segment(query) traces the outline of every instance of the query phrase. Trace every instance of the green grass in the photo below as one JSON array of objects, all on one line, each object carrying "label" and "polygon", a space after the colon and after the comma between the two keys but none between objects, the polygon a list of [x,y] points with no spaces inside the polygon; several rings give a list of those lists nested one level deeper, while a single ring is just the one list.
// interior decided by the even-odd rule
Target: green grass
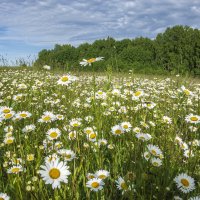
[{"label": "green grass", "polygon": [[[147,200],[152,199],[167,200],[179,196],[185,200],[200,194],[200,146],[199,123],[189,123],[184,118],[190,114],[200,116],[200,98],[199,80],[188,77],[141,75],[130,73],[88,73],[78,72],[74,74],[78,79],[67,85],[58,85],[57,82],[64,72],[54,72],[38,71],[34,69],[9,69],[0,69],[0,107],[7,106],[16,113],[11,119],[4,119],[6,114],[1,111],[0,138],[1,143],[0,152],[0,192],[5,193],[12,199],[57,199],[86,199],[97,200],[130,199]],[[67,162],[71,173],[68,177],[68,183],[60,182],[61,188],[52,189],[51,183],[46,185],[39,172],[40,166],[45,164],[45,158],[56,153],[61,162],[65,158],[59,154],[59,149],[66,149],[71,150],[76,154],[76,158]],[[86,187],[88,173],[94,173],[99,170],[107,170],[111,175],[104,180],[104,185],[102,190],[95,192]],[[195,189],[185,194],[176,186],[174,178],[183,173],[187,174],[195,180]],[[46,110],[56,114],[63,115],[64,119],[46,123],[37,122]],[[131,130],[118,135],[112,134],[112,129],[115,125],[119,125],[124,122],[128,122],[132,125]],[[58,128],[61,132],[61,136],[52,141],[48,141],[46,133],[50,128]],[[152,138],[147,141],[139,140],[136,136],[135,127],[140,127],[142,133],[150,134]],[[22,171],[16,174],[7,171],[14,166],[17,158],[21,158],[19,162],[22,167]],[[160,155],[152,156],[147,147],[150,143],[157,146],[161,151]],[[90,141],[85,131],[87,127],[91,127],[96,135],[96,141]],[[117,189],[116,181],[120,176],[124,179],[126,186],[121,190]],[[26,134],[21,130],[26,126],[34,123],[36,129]],[[22,111],[28,111],[32,115],[24,119],[15,117]],[[184,156],[185,149],[181,148],[182,144],[187,144],[189,151],[193,155],[188,157]],[[162,163],[159,167],[154,166],[150,160],[158,157]],[[72,119],[80,119],[80,125],[74,126],[70,123]],[[76,130],[76,138],[70,139],[68,134]],[[10,145],[4,141],[9,137],[13,137],[14,141]],[[108,144],[98,145],[99,139],[105,139]],[[28,162],[27,155],[34,154],[34,160]],[[178,144],[175,140],[177,135],[184,141]],[[150,159],[146,160],[143,155],[149,151]],[[119,95],[113,95],[113,89],[118,89]],[[13,130],[7,131],[3,130],[9,126],[13,126]],[[93,120],[87,121],[86,116],[92,116]],[[170,117],[169,121],[163,121],[164,116]],[[56,148],[56,142],[60,142],[61,146]],[[26,88],[20,88],[20,84],[25,84]],[[189,92],[180,88],[184,85]],[[151,108],[146,107],[154,104],[155,102],[155,107]],[[143,95],[136,97],[141,93],[137,91],[142,91]],[[197,129],[192,132],[191,127]],[[194,146],[194,141],[199,144]]]}]

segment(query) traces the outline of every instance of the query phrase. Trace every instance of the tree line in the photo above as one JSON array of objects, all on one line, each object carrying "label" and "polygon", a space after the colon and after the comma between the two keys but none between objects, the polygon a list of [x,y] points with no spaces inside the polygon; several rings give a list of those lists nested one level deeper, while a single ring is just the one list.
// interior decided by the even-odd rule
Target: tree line
[{"label": "tree line", "polygon": [[76,47],[69,44],[63,45],[56,44],[52,50],[45,49],[39,52],[38,57],[34,64],[35,67],[41,67],[44,65],[49,65],[55,69],[82,70],[89,71],[92,67],[81,67],[79,63],[83,58],[87,59],[100,56],[105,57],[104,61],[94,63],[94,71],[104,71],[111,68],[114,71],[125,71],[134,70],[135,72],[154,73],[163,73],[167,72],[200,74],[200,30],[192,28],[188,26],[177,25],[177,26],[167,28],[164,32],[157,35],[155,39],[152,39],[144,37],[140,37],[132,39],[115,40],[115,39],[111,37],[94,41],[92,44],[84,43]]}]

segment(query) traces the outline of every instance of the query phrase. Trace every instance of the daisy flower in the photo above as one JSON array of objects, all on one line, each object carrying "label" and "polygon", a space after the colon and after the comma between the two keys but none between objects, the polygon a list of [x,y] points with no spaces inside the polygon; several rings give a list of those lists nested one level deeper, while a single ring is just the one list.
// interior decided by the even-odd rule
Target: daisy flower
[{"label": "daisy flower", "polygon": [[5,193],[0,193],[0,200],[9,200],[11,198]]},{"label": "daisy flower", "polygon": [[143,96],[144,94],[145,93],[141,90],[136,91],[134,94],[133,92],[132,100],[136,100]]},{"label": "daisy flower", "polygon": [[200,123],[200,116],[191,114],[190,114],[186,116],[185,119],[186,122],[196,124]]},{"label": "daisy flower", "polygon": [[162,160],[158,158],[152,158],[151,161],[152,165],[156,167],[158,167],[162,165]]},{"label": "daisy flower", "polygon": [[190,96],[194,94],[190,91],[190,90],[185,88],[185,86],[181,86],[182,93],[183,91],[186,96]]},{"label": "daisy flower", "polygon": [[54,161],[58,159],[58,155],[54,153],[53,154],[46,157],[45,158],[45,162],[48,162],[46,163]]},{"label": "daisy flower", "polygon": [[129,132],[131,130],[132,126],[130,123],[131,122],[123,122],[122,121],[121,126],[124,130],[125,132]]},{"label": "daisy flower", "polygon": [[151,156],[152,155],[148,152],[144,152],[144,155],[143,155],[146,160],[148,161]]},{"label": "daisy flower", "polygon": [[68,183],[68,176],[71,174],[69,170],[68,171],[68,167],[65,162],[61,161],[60,163],[58,158],[55,161],[47,162],[43,165],[40,166],[41,170],[39,170],[39,172],[42,178],[45,182],[45,184],[51,184],[53,189],[58,188],[60,188],[60,184],[61,182]]},{"label": "daisy flower", "polygon": [[10,113],[13,109],[9,107],[5,106],[1,106],[3,107],[0,107],[0,115],[2,113],[7,114],[5,113]]},{"label": "daisy flower", "polygon": [[44,112],[42,116],[38,121],[44,123],[46,123],[51,122],[56,120],[56,116],[51,112],[48,111]]},{"label": "daisy flower", "polygon": [[59,85],[68,85],[77,79],[75,76],[72,76],[68,74],[66,75],[64,75],[61,77],[60,78],[57,82]]},{"label": "daisy flower", "polygon": [[1,117],[6,120],[8,119],[12,119],[10,118],[14,117],[15,113],[16,112],[12,111],[8,113],[3,113]]},{"label": "daisy flower", "polygon": [[139,133],[141,132],[141,128],[137,127],[135,127],[134,129],[133,127],[133,132],[138,133]]},{"label": "daisy flower", "polygon": [[164,123],[169,124],[173,123],[172,122],[172,119],[171,118],[167,116],[163,116],[163,118],[162,118]]},{"label": "daisy flower", "polygon": [[93,132],[88,135],[87,136],[90,141],[95,142],[97,137],[97,132]]},{"label": "daisy flower", "polygon": [[48,130],[46,134],[48,139],[50,140],[54,140],[58,138],[59,136],[60,138],[61,132],[58,128],[52,128]]},{"label": "daisy flower", "polygon": [[102,59],[105,57],[98,57],[96,58],[91,58],[87,60],[86,59],[82,59],[84,60],[80,62],[80,65],[85,66],[89,65],[90,67],[93,62],[104,60]]},{"label": "daisy flower", "polygon": [[88,135],[93,132],[94,132],[92,127],[87,127],[84,129],[84,133]]},{"label": "daisy flower", "polygon": [[7,144],[12,144],[14,142],[15,138],[10,136],[11,137],[7,137],[4,139],[4,143]]},{"label": "daisy flower", "polygon": [[14,130],[13,126],[9,125],[11,126],[6,126],[4,129],[4,131],[8,133],[8,132],[12,132]]},{"label": "daisy flower", "polygon": [[11,174],[9,173],[17,174],[22,171],[23,171],[23,169],[21,165],[15,165],[17,166],[12,166],[11,168],[7,170],[7,173]]},{"label": "daisy flower", "polygon": [[158,156],[162,154],[162,152],[159,147],[151,144],[147,145],[147,147],[150,153],[154,156]]},{"label": "daisy flower", "polygon": [[195,189],[195,184],[194,179],[186,174],[182,173],[183,174],[179,174],[176,178],[175,176],[174,180],[177,186],[183,193],[187,193],[190,192]]},{"label": "daisy flower", "polygon": [[31,117],[32,114],[26,111],[22,111],[20,113],[19,111],[16,115],[16,119],[17,118],[23,119]]},{"label": "daisy flower", "polygon": [[112,131],[113,135],[117,135],[118,136],[124,133],[124,129],[119,125],[116,125],[111,128],[111,133]]},{"label": "daisy flower", "polygon": [[95,178],[98,178],[94,175],[96,174],[90,173],[88,173],[87,176],[88,180]]},{"label": "daisy flower", "polygon": [[124,191],[128,190],[128,187],[125,181],[122,177],[119,177],[118,180],[115,181],[118,189],[120,190],[124,190]]},{"label": "daisy flower", "polygon": [[63,157],[65,161],[69,161],[73,160],[76,156],[77,155],[73,152],[75,151],[65,149],[61,149],[58,151],[58,155],[59,154]]},{"label": "daisy flower", "polygon": [[73,119],[71,120],[70,121],[70,126],[75,127],[79,127],[81,124],[81,119]]},{"label": "daisy flower", "polygon": [[36,126],[33,124],[29,125],[26,125],[22,130],[23,133],[28,133],[34,130],[35,130]]},{"label": "daisy flower", "polygon": [[96,177],[103,180],[104,179],[110,176],[110,172],[109,172],[105,170],[98,170],[95,174]]},{"label": "daisy flower", "polygon": [[108,144],[106,143],[108,143],[106,139],[99,139],[98,142],[99,147],[100,146],[104,146]]},{"label": "daisy flower", "polygon": [[90,179],[86,184],[86,188],[87,187],[91,189],[91,191],[95,191],[96,192],[103,189],[104,181],[103,183],[102,179],[98,178],[92,178],[94,179]]},{"label": "daisy flower", "polygon": [[137,133],[136,136],[138,139],[144,141],[142,142],[150,140],[152,137],[150,134],[141,133]]}]

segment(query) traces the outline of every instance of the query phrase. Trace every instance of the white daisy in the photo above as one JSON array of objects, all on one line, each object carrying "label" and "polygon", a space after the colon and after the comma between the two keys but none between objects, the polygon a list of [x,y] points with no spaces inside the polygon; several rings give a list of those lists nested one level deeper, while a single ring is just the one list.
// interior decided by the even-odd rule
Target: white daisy
[{"label": "white daisy", "polygon": [[124,191],[128,190],[128,187],[125,181],[122,177],[120,177],[115,181],[117,185],[117,188],[120,190],[124,190]]},{"label": "white daisy", "polygon": [[86,184],[87,187],[91,189],[91,191],[93,191],[97,192],[98,190],[102,190],[103,189],[104,181],[103,183],[102,179],[98,178],[92,178],[94,179],[90,179]]},{"label": "white daisy", "polygon": [[152,158],[151,161],[152,165],[156,167],[158,167],[162,165],[162,160],[158,158]]},{"label": "white daisy", "polygon": [[162,152],[159,147],[151,144],[147,145],[147,147],[150,153],[154,156],[159,156],[163,153]]},{"label": "white daisy", "polygon": [[124,133],[124,129],[119,125],[116,125],[112,127],[111,130],[113,134],[114,135],[118,136]]},{"label": "white daisy", "polygon": [[110,172],[109,172],[105,170],[98,170],[95,174],[96,177],[103,180],[104,179],[110,176]]},{"label": "white daisy", "polygon": [[65,149],[61,149],[58,151],[58,155],[59,154],[63,157],[65,161],[69,161],[73,160],[76,156],[77,155],[73,152],[75,151]]},{"label": "white daisy", "polygon": [[183,193],[187,193],[195,189],[195,183],[193,178],[184,173],[181,174],[174,178],[174,182],[175,181],[177,186]]},{"label": "white daisy", "polygon": [[61,132],[58,128],[52,128],[48,130],[46,134],[48,139],[50,140],[54,140],[58,138],[59,136],[60,138]]},{"label": "white daisy", "polygon": [[186,116],[185,119],[186,122],[196,124],[200,123],[200,116],[198,115],[196,115],[190,114]]},{"label": "white daisy", "polygon": [[54,161],[44,163],[46,164],[40,167],[41,169],[39,172],[46,184],[52,184],[52,188],[54,189],[56,188],[60,188],[60,184],[61,182],[68,183],[68,176],[71,174],[69,170],[68,171],[68,167],[65,162],[61,161],[60,163],[58,158]]},{"label": "white daisy", "polygon": [[132,126],[130,123],[131,122],[123,122],[122,121],[121,126],[124,130],[125,132],[129,132],[131,130]]},{"label": "white daisy", "polygon": [[98,57],[96,58],[91,58],[87,60],[86,59],[82,59],[84,60],[80,62],[80,65],[85,66],[89,65],[90,67],[93,62],[104,60],[102,59],[105,57]]},{"label": "white daisy", "polygon": [[142,142],[150,140],[152,137],[150,134],[141,133],[137,133],[136,136],[138,139],[144,141]]}]

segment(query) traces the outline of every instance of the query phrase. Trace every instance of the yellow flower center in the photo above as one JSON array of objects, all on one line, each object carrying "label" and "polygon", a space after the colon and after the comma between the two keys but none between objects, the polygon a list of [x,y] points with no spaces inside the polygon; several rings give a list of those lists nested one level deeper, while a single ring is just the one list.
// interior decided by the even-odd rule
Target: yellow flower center
[{"label": "yellow flower center", "polygon": [[156,151],[155,150],[151,150],[151,152],[153,155],[157,155]]},{"label": "yellow flower center", "polygon": [[116,134],[118,135],[122,133],[122,131],[118,129],[115,131],[115,135]]},{"label": "yellow flower center", "polygon": [[91,132],[91,130],[86,130],[86,134],[90,134]]},{"label": "yellow flower center", "polygon": [[99,183],[98,182],[94,182],[90,185],[94,188],[95,188],[99,187]]},{"label": "yellow flower center", "polygon": [[89,175],[88,178],[91,179],[95,178],[95,176],[93,175]]},{"label": "yellow flower center", "polygon": [[23,118],[27,117],[27,114],[26,113],[22,113],[19,115]]},{"label": "yellow flower center", "polygon": [[5,115],[5,119],[8,119],[12,117],[12,115],[13,114],[9,113]]},{"label": "yellow flower center", "polygon": [[75,134],[73,132],[69,134],[70,138],[74,138],[75,136]]},{"label": "yellow flower center", "polygon": [[13,139],[9,139],[5,142],[8,144],[12,144],[13,143]]},{"label": "yellow flower center", "polygon": [[71,154],[67,154],[66,153],[65,158],[70,159],[71,158]]},{"label": "yellow flower center", "polygon": [[198,118],[194,116],[189,119],[192,121],[198,121]]},{"label": "yellow flower center", "polygon": [[58,179],[60,176],[60,170],[56,168],[52,168],[49,172],[49,176],[53,179]]},{"label": "yellow flower center", "polygon": [[127,190],[128,188],[127,184],[124,182],[121,183],[121,187],[123,190]]},{"label": "yellow flower center", "polygon": [[9,113],[10,111],[10,109],[5,109],[4,108],[3,113]]},{"label": "yellow flower center", "polygon": [[51,119],[51,117],[50,116],[47,116],[43,117],[43,120],[46,121],[50,121]]},{"label": "yellow flower center", "polygon": [[61,78],[62,83],[63,82],[66,82],[70,79],[66,76],[65,76]]},{"label": "yellow flower center", "polygon": [[58,134],[56,132],[52,132],[51,134],[50,132],[50,137],[53,138],[57,138]]},{"label": "yellow flower center", "polygon": [[74,123],[73,125],[74,127],[78,127],[80,125],[78,123]]},{"label": "yellow flower center", "polygon": [[34,160],[34,155],[28,155],[27,158],[28,161],[30,161]]},{"label": "yellow flower center", "polygon": [[92,139],[96,138],[96,134],[95,133],[91,133],[93,134],[90,134],[90,138]]},{"label": "yellow flower center", "polygon": [[124,125],[123,127],[124,129],[128,129],[128,125]]},{"label": "yellow flower center", "polygon": [[90,63],[91,63],[96,61],[96,58],[90,58],[92,59],[88,59],[87,62]]},{"label": "yellow flower center", "polygon": [[17,173],[21,170],[20,169],[16,167],[17,168],[13,168],[12,171],[11,169],[12,173]]},{"label": "yellow flower center", "polygon": [[182,182],[183,186],[188,187],[190,185],[188,180],[186,179],[181,179],[181,184]]},{"label": "yellow flower center", "polygon": [[185,88],[184,92],[186,95],[190,95],[190,91],[186,89]]},{"label": "yellow flower center", "polygon": [[99,175],[98,178],[103,179],[107,178],[106,177],[106,176],[102,174],[103,175]]},{"label": "yellow flower center", "polygon": [[141,91],[137,91],[136,93],[135,91],[135,96],[140,96],[142,92]]},{"label": "yellow flower center", "polygon": [[139,139],[144,140],[145,140],[145,137],[141,136],[140,135]]},{"label": "yellow flower center", "polygon": [[154,165],[152,166],[158,166],[158,163],[156,162],[151,163]]},{"label": "yellow flower center", "polygon": [[0,200],[6,200],[4,198],[0,197]]}]

